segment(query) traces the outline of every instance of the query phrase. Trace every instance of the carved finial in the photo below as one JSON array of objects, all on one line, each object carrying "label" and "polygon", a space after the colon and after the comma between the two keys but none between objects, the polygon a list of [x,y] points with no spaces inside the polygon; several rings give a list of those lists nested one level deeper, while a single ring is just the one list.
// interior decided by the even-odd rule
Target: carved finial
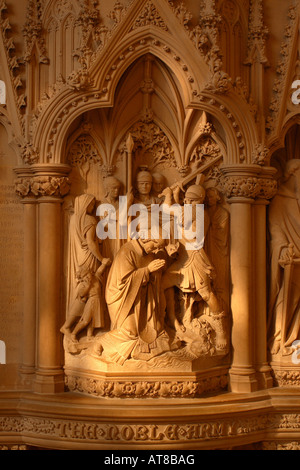
[{"label": "carved finial", "polygon": [[202,13],[200,13],[204,16],[205,15],[215,15],[215,0],[203,0],[202,3],[201,7]]},{"label": "carved finial", "polygon": [[268,61],[265,48],[267,35],[268,35],[268,28],[264,24],[263,11],[263,7],[262,0],[251,0],[250,9],[249,33],[248,44],[248,56],[245,64],[251,64],[254,62],[256,62],[267,65]]},{"label": "carved finial", "polygon": [[26,62],[30,62],[32,57],[32,53],[35,45],[39,55],[39,62],[42,63],[47,64],[49,61],[46,50],[45,41],[42,35],[42,31],[41,12],[39,1],[30,0],[28,4],[27,11],[26,20],[25,24],[23,28],[23,35],[25,39],[25,52],[24,59]]}]

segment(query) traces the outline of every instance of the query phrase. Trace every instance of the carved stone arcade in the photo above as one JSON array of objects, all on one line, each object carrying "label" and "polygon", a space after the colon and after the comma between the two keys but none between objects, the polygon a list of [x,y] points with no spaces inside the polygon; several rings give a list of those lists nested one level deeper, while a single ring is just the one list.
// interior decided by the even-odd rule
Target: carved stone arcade
[{"label": "carved stone arcade", "polygon": [[[284,7],[287,23],[280,53],[268,44],[268,33],[279,20],[264,17],[263,0],[144,1],[27,0],[21,40],[6,2],[0,2],[0,78],[6,85],[6,98],[0,106],[1,170],[0,206],[23,210],[18,249],[22,246],[22,303],[4,323],[5,309],[0,311],[0,340],[7,341],[8,364],[0,364],[0,449],[36,447],[53,448],[145,448],[232,448],[250,444],[259,449],[299,448],[299,367],[296,356],[300,329],[298,276],[299,246],[298,200],[300,164],[298,145],[299,107],[291,103],[291,85],[299,76],[299,8],[296,0]],[[154,205],[161,209],[176,205],[184,222],[184,204],[204,204],[204,243],[189,249],[185,236],[165,238],[160,234],[133,239],[123,225],[142,224],[131,211],[133,204],[144,204],[148,221]],[[14,227],[3,209],[3,254]],[[99,223],[115,222],[116,236],[100,239]],[[8,338],[11,330],[18,330],[18,346]],[[16,271],[3,263],[3,269],[11,279]],[[2,294],[13,302],[15,294],[9,289]],[[209,403],[215,419],[206,412]],[[272,83],[273,98],[266,88]],[[16,411],[15,402],[21,403],[21,411]],[[10,253],[13,261],[19,254]]]}]

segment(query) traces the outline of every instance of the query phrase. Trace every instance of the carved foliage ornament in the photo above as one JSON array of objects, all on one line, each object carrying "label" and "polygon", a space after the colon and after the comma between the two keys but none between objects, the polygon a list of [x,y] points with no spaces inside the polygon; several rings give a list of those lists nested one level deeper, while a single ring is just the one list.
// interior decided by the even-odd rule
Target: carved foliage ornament
[{"label": "carved foliage ornament", "polygon": [[21,155],[23,160],[25,164],[29,164],[30,165],[38,162],[39,158],[39,154],[37,149],[33,147],[32,143],[28,143],[23,146]]},{"label": "carved foliage ornament", "polygon": [[15,189],[18,195],[23,198],[25,197],[32,196],[39,197],[43,196],[62,197],[66,196],[69,192],[70,188],[70,183],[69,179],[65,177],[47,176],[36,176],[34,177],[23,177],[17,179],[15,183]]},{"label": "carved foliage ornament", "polygon": [[174,1],[169,3],[180,22],[184,27],[189,37],[194,45],[204,58],[211,71],[211,79],[205,88],[205,90],[215,93],[223,94],[228,92],[232,87],[232,81],[228,74],[223,71],[222,54],[219,45],[219,36],[218,27],[221,20],[221,16],[217,14],[214,2],[210,2],[207,4],[203,3],[199,23],[196,27],[190,27],[189,22],[192,18],[192,14],[189,13],[182,2],[176,6]]},{"label": "carved foliage ornament", "polygon": [[250,64],[255,60],[262,64],[268,64],[268,60],[266,56],[266,39],[268,35],[268,28],[264,26],[263,15],[263,4],[262,0],[252,0],[250,6],[250,22],[248,42],[248,57],[245,64]]},{"label": "carved foliage ornament", "polygon": [[218,376],[206,378],[198,382],[190,381],[161,381],[153,382],[147,381],[121,382],[105,380],[98,380],[94,378],[77,377],[68,375],[66,378],[66,384],[71,391],[77,391],[91,394],[98,397],[123,398],[129,398],[146,397],[150,398],[177,397],[186,398],[199,396],[205,392],[208,392],[225,389],[228,384],[228,375],[224,374]]},{"label": "carved foliage ornament", "polygon": [[92,163],[96,164],[97,163],[101,165],[103,163],[101,157],[97,148],[92,138],[87,135],[81,135],[72,145],[70,149],[68,159],[71,165],[80,167],[86,163]]},{"label": "carved foliage ornament", "polygon": [[277,182],[272,179],[255,177],[249,176],[244,176],[236,175],[234,176],[226,176],[221,178],[221,184],[224,191],[228,199],[233,198],[245,198],[254,199],[258,198],[267,199],[271,199],[276,194],[277,188]]},{"label": "carved foliage ornament", "polygon": [[23,88],[23,85],[21,75],[19,72],[20,62],[16,56],[13,52],[15,50],[15,46],[13,38],[8,34],[12,29],[8,18],[4,14],[7,8],[5,1],[1,0],[0,3],[0,33],[2,36],[3,43],[6,50],[6,55],[9,72],[14,92],[14,96],[17,107],[18,112],[20,121],[22,120],[22,115],[21,111],[26,105],[26,99],[25,94],[19,91]]},{"label": "carved foliage ornament", "polygon": [[[217,157],[221,156],[221,152],[220,148],[212,138],[205,136],[206,131],[194,149],[191,156],[189,161],[190,165],[193,170],[199,167],[208,160],[217,158]],[[209,124],[206,125],[207,132],[210,132]]]},{"label": "carved foliage ornament", "polygon": [[32,56],[32,52],[35,45],[36,45],[39,52],[39,62],[41,63],[48,64],[49,60],[47,56],[47,53],[45,44],[45,40],[43,36],[43,27],[41,19],[41,6],[39,1],[30,0],[27,9],[26,22],[23,28],[23,34],[25,41],[25,52],[24,59],[26,62],[30,62]]},{"label": "carved foliage ornament", "polygon": [[298,21],[297,6],[295,4],[289,8],[288,17],[288,23],[284,32],[284,39],[282,43],[280,52],[281,58],[276,70],[277,74],[277,77],[274,83],[273,90],[273,97],[270,106],[270,114],[268,118],[266,127],[269,132],[273,132],[278,122],[278,114],[280,110],[282,102],[282,97],[287,85],[286,83],[289,73],[289,64],[293,50],[292,44],[298,27]]},{"label": "carved foliage ornament", "polygon": [[157,26],[158,27],[166,31],[168,30],[168,29],[164,21],[159,14],[159,13],[156,8],[151,1],[148,1],[139,17],[136,20],[132,28],[132,30],[134,30],[140,27],[151,25]]},{"label": "carved foliage ornament", "polygon": [[[135,143],[134,152],[138,154],[141,150],[144,153],[150,153],[153,157],[151,167],[152,169],[159,165],[166,167],[175,167],[177,166],[173,148],[167,136],[160,128],[160,127],[153,122],[142,122],[140,121],[133,126],[129,131]],[[120,155],[124,155],[126,151],[126,138],[121,144],[119,148]]]}]

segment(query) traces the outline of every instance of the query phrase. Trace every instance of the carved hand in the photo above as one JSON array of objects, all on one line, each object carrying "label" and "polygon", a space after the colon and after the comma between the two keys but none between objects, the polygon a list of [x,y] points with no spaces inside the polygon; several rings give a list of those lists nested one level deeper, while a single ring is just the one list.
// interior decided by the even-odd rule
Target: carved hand
[{"label": "carved hand", "polygon": [[281,251],[279,262],[280,265],[283,265],[292,263],[294,258],[295,258],[294,246],[291,244],[287,245],[289,246],[283,248]]},{"label": "carved hand", "polygon": [[165,199],[164,203],[169,205],[170,207],[172,204],[173,192],[171,188],[170,187],[166,187],[158,197],[160,198],[165,197]]},{"label": "carved hand", "polygon": [[165,266],[165,260],[161,260],[159,259],[151,262],[150,263],[148,266],[148,271],[149,269],[150,273],[155,272],[159,270]]},{"label": "carved hand", "polygon": [[110,258],[103,258],[102,260],[102,264],[106,266],[110,266],[112,262]]}]

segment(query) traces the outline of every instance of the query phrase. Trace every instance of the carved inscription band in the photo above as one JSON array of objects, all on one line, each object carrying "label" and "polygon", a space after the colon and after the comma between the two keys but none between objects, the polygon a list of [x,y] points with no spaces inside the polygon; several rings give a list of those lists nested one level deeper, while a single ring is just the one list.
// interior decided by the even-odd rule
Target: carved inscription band
[{"label": "carved inscription band", "polygon": [[55,439],[70,441],[104,445],[115,442],[122,444],[146,445],[145,444],[194,443],[210,439],[242,437],[254,433],[266,431],[283,431],[299,429],[299,415],[278,414],[278,415],[271,414],[263,416],[243,417],[233,419],[219,419],[215,421],[198,422],[183,424],[153,424],[149,425],[128,423],[120,424],[114,424],[57,419],[33,417],[14,417],[10,416],[0,417],[0,433],[13,434],[36,438]]}]

